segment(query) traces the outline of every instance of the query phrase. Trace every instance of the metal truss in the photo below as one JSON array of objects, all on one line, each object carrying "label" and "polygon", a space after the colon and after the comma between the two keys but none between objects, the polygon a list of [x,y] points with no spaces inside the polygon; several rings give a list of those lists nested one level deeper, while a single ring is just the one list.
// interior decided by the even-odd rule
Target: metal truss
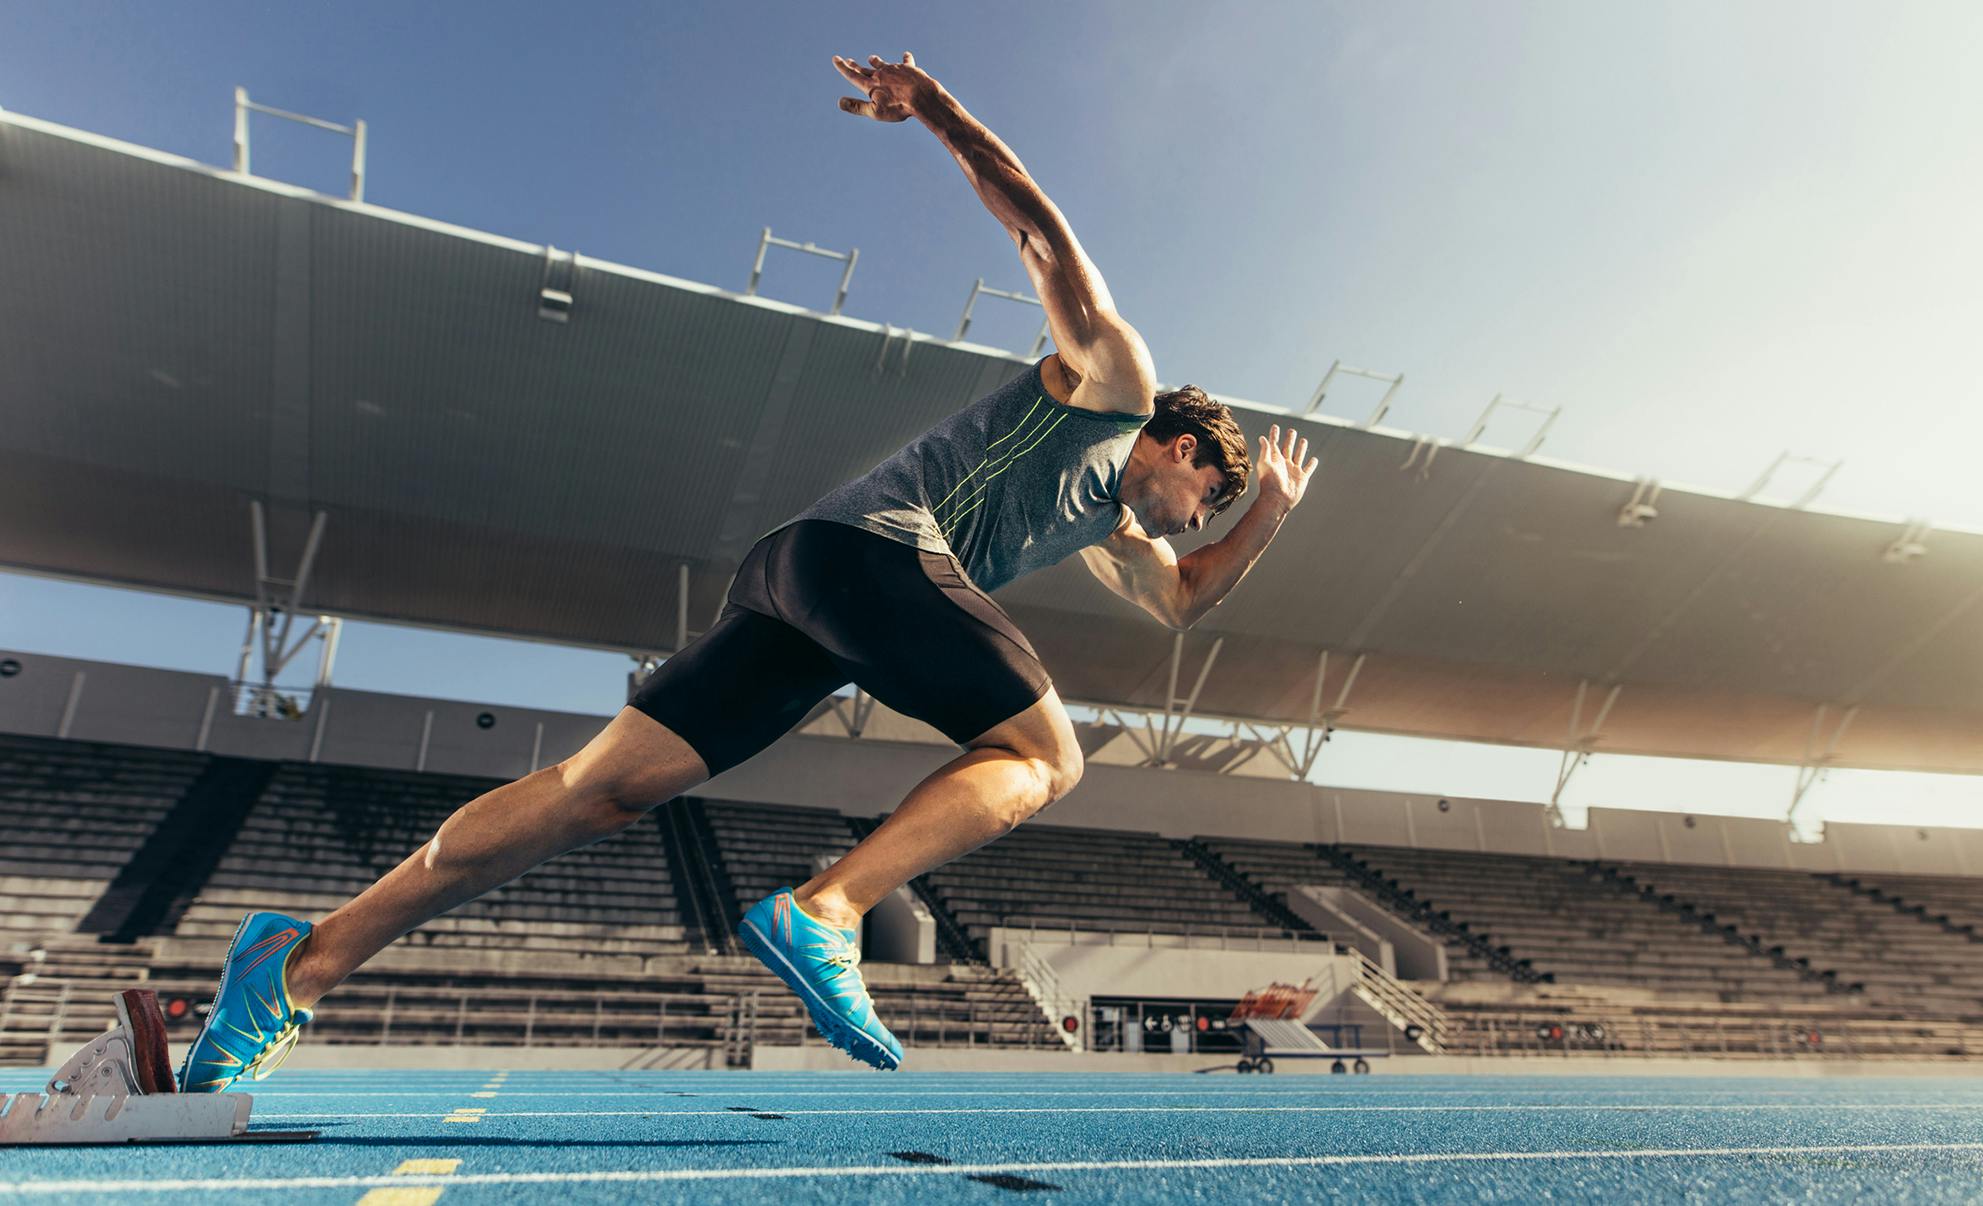
[{"label": "metal truss", "polygon": [[[320,546],[328,512],[317,511],[294,579],[275,577],[270,573],[265,515],[260,500],[250,500],[256,602],[251,608],[234,680],[244,691],[236,706],[253,711],[287,715],[276,699],[274,681],[311,639],[323,640],[314,692],[329,685],[343,620],[318,614],[308,630],[290,641],[292,628],[307,589],[309,575]],[[258,685],[249,677],[257,649],[261,655],[261,672]]]},{"label": "metal truss", "polygon": [[1820,704],[1814,715],[1803,763],[1798,767],[1790,805],[1785,817],[1786,823],[1794,821],[1798,810],[1813,786],[1825,777],[1835,756],[1837,746],[1859,711],[1858,705],[1844,709],[1827,739],[1824,735],[1825,718],[1830,706]]},{"label": "metal truss", "polygon": [[1548,820],[1553,827],[1561,828],[1568,824],[1560,805],[1561,798],[1576,771],[1587,763],[1596,744],[1601,738],[1601,729],[1622,690],[1622,684],[1614,684],[1610,689],[1603,704],[1588,729],[1583,728],[1581,720],[1590,683],[1586,680],[1580,680],[1574,700],[1567,745],[1563,752],[1547,812]]},{"label": "metal truss", "polygon": [[[1324,650],[1319,656],[1307,725],[1244,723],[1259,751],[1267,753],[1287,769],[1292,777],[1304,780],[1308,778],[1324,746],[1333,734],[1335,722],[1348,711],[1348,698],[1365,661],[1364,653],[1356,656],[1337,693],[1334,704],[1325,711],[1321,706],[1327,674],[1328,652]],[[1234,722],[1235,733],[1242,726]]]}]

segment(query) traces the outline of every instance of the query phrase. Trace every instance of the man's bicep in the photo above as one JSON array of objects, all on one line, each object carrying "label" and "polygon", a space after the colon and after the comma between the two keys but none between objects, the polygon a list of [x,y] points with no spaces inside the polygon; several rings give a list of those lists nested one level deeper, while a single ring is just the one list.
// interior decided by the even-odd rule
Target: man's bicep
[{"label": "man's bicep", "polygon": [[1057,353],[1094,392],[1105,393],[1123,403],[1118,409],[1135,410],[1146,408],[1155,388],[1154,364],[1142,337],[1117,311],[1102,275],[1064,226],[1045,236],[1014,232],[1020,256],[1044,308]]},{"label": "man's bicep", "polygon": [[1114,592],[1145,610],[1168,627],[1175,627],[1179,621],[1182,579],[1176,554],[1165,539],[1148,537],[1133,521],[1100,544],[1081,549],[1083,560],[1093,574]]}]

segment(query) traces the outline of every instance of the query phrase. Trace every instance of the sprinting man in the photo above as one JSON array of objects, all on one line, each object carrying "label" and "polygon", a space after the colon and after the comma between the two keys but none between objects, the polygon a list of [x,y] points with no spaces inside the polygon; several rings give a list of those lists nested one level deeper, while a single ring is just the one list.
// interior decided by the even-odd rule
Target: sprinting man
[{"label": "sprinting man", "polygon": [[[564,853],[627,829],[651,809],[752,757],[800,722],[817,702],[849,682],[949,736],[965,751],[918,784],[879,828],[827,870],[752,907],[739,926],[744,943],[803,999],[819,1033],[857,1059],[883,1069],[900,1066],[902,1047],[876,1017],[857,966],[856,929],[863,914],[897,887],[1008,832],[1077,785],[1084,761],[1068,716],[1033,648],[988,591],[1077,552],[1101,581],[1172,629],[1186,630],[1235,588],[1300,500],[1316,464],[1293,430],[1261,436],[1256,465],[1229,410],[1193,385],[1158,395],[1152,358],[1063,219],[1014,154],[905,53],[901,62],[832,60],[863,97],[840,100],[845,112],[889,123],[917,118],[945,145],[1013,242],[1046,310],[1057,351],[759,540],[743,560],[715,626],[662,664],[607,726],[573,757],[481,796],[454,813],[431,840],[360,895],[315,924],[266,911],[245,917],[229,948],[213,1007],[180,1072],[185,1091],[215,1091],[274,1070],[321,998],[376,953],[415,927]],[[1179,559],[1165,537],[1201,528],[1243,493],[1257,470],[1259,494],[1226,536]]]}]

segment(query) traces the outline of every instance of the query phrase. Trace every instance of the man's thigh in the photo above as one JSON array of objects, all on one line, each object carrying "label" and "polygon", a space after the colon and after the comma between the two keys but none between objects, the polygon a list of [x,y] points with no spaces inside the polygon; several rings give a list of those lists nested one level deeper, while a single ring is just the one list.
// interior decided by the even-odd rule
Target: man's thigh
[{"label": "man's thigh", "polygon": [[726,606],[713,627],[655,670],[629,700],[629,707],[677,736],[703,761],[709,777],[720,774],[760,752],[803,720],[815,704],[850,679],[818,646],[788,623],[733,604]]}]

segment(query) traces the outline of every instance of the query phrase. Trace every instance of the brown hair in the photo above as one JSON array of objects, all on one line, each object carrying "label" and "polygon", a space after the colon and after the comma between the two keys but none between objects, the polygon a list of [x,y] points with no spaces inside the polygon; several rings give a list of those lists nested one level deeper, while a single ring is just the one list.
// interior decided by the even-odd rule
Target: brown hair
[{"label": "brown hair", "polygon": [[1193,467],[1218,466],[1225,475],[1225,486],[1213,504],[1209,517],[1216,517],[1245,492],[1250,481],[1251,465],[1246,439],[1227,406],[1211,398],[1199,386],[1189,385],[1155,395],[1156,412],[1141,431],[1160,444],[1166,444],[1181,434],[1192,433],[1197,442],[1193,458]]}]

